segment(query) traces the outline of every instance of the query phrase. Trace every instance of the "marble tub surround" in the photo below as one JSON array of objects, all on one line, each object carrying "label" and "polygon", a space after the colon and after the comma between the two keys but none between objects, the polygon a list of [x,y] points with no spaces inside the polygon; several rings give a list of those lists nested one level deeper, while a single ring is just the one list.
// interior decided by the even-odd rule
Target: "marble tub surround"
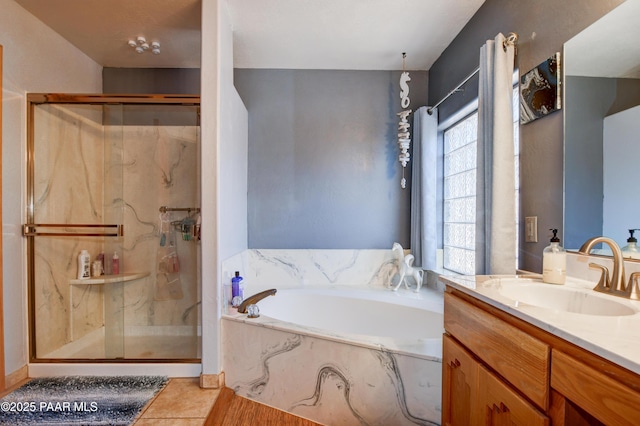
[{"label": "marble tub surround", "polygon": [[395,258],[391,250],[376,250],[286,249],[249,249],[224,261],[222,279],[224,283],[229,283],[236,270],[244,277],[245,293],[249,295],[268,288],[297,288],[311,286],[359,286],[385,288],[396,284],[399,277]]},{"label": "marble tub surround", "polygon": [[399,279],[395,257],[390,250],[247,250],[223,262],[223,282],[229,282],[235,271],[239,271],[246,281],[245,295],[251,295],[270,288],[277,288],[279,292],[258,302],[263,311],[259,318],[249,318],[228,306],[222,320],[223,368],[227,385],[240,395],[324,424],[359,425],[439,424],[441,416],[441,395],[443,312],[442,292],[425,286],[417,293],[403,287],[396,292],[389,290]]},{"label": "marble tub surround", "polygon": [[224,317],[222,322],[223,365],[227,385],[240,395],[324,424],[359,425],[424,425],[439,424],[441,393],[441,363],[379,349],[343,343],[310,335],[283,331],[234,320]]},{"label": "marble tub surround", "polygon": [[[640,375],[640,302],[595,292],[598,296],[624,304],[637,312],[635,314],[615,316],[591,315],[554,310],[535,306],[524,303],[514,306],[513,301],[499,294],[504,279],[511,281],[515,276],[441,276],[441,280],[448,286],[465,293],[532,324],[539,328],[619,365],[635,373]],[[579,289],[580,291],[591,292],[597,281],[599,274],[597,279],[587,280],[571,277],[563,287]],[[531,285],[530,280],[520,275],[523,285]],[[559,286],[540,282],[539,286]],[[571,261],[582,262],[582,258]]]}]

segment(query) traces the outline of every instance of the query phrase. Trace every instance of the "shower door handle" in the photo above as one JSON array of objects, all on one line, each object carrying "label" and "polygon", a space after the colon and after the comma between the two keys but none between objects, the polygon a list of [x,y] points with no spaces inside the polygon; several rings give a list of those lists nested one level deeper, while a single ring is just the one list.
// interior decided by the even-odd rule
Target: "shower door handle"
[{"label": "shower door handle", "polygon": [[[38,236],[77,237],[122,237],[124,234],[124,228],[122,224],[23,224],[23,236],[27,237]],[[65,231],[70,228],[78,229],[82,232],[77,232]],[[53,231],[47,231],[46,228],[53,228]]]}]

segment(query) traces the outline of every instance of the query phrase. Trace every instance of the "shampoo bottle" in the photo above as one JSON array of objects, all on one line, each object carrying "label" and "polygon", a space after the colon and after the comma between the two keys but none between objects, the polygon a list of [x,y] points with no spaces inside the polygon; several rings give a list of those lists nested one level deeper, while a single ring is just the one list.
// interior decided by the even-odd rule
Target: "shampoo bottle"
[{"label": "shampoo bottle", "polygon": [[112,260],[112,273],[113,275],[117,275],[120,273],[120,269],[119,258],[116,251],[114,254]]},{"label": "shampoo bottle", "polygon": [[100,262],[101,266],[101,275],[103,275],[107,272],[105,272],[105,267],[104,252],[100,252],[98,256],[97,255],[97,260]]},{"label": "shampoo bottle", "polygon": [[77,279],[89,279],[91,276],[91,272],[90,255],[87,250],[82,250],[78,257],[78,272]]},{"label": "shampoo bottle", "polygon": [[630,236],[627,240],[627,245],[622,248],[622,253],[624,258],[640,259],[640,249],[637,245],[637,240],[634,236],[634,232],[639,229],[629,229]]},{"label": "shampoo bottle", "polygon": [[240,282],[244,279],[239,275],[239,271],[235,271],[235,276],[232,280],[232,298],[238,296],[243,297],[241,286]]},{"label": "shampoo bottle", "polygon": [[553,236],[550,241],[550,245],[545,248],[543,252],[543,274],[542,278],[545,283],[556,284],[564,284],[566,279],[566,252],[562,246],[560,246],[560,241],[557,235],[557,229],[549,229],[553,232]]}]

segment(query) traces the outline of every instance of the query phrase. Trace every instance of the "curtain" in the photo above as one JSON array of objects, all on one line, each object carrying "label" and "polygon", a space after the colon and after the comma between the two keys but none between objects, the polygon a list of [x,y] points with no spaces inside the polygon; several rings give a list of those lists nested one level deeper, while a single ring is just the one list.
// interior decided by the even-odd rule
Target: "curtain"
[{"label": "curtain", "polygon": [[499,33],[494,40],[488,40],[480,52],[477,160],[476,229],[476,274],[514,274],[516,266],[516,226],[514,144],[512,113],[512,101],[514,61],[514,46],[504,42],[505,37]]},{"label": "curtain", "polygon": [[423,106],[414,112],[413,123],[413,135],[411,209],[411,251],[415,258],[415,265],[424,269],[435,270],[437,266],[436,256],[437,244],[437,219],[436,215],[437,171],[437,110],[433,110],[431,115],[427,113],[428,107]]}]

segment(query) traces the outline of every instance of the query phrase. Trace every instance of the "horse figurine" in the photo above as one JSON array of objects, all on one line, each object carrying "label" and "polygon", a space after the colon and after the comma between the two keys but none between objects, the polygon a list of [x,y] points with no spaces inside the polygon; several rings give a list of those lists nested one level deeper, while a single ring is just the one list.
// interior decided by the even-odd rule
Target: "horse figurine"
[{"label": "horse figurine", "polygon": [[406,279],[409,276],[413,277],[417,285],[415,292],[419,292],[423,282],[423,276],[424,272],[421,268],[412,266],[415,259],[415,257],[411,254],[404,255],[404,251],[402,247],[399,243],[393,243],[392,251],[395,255],[398,266],[398,270],[400,277],[397,285],[391,290],[396,292],[403,282],[408,290],[409,286]]}]

